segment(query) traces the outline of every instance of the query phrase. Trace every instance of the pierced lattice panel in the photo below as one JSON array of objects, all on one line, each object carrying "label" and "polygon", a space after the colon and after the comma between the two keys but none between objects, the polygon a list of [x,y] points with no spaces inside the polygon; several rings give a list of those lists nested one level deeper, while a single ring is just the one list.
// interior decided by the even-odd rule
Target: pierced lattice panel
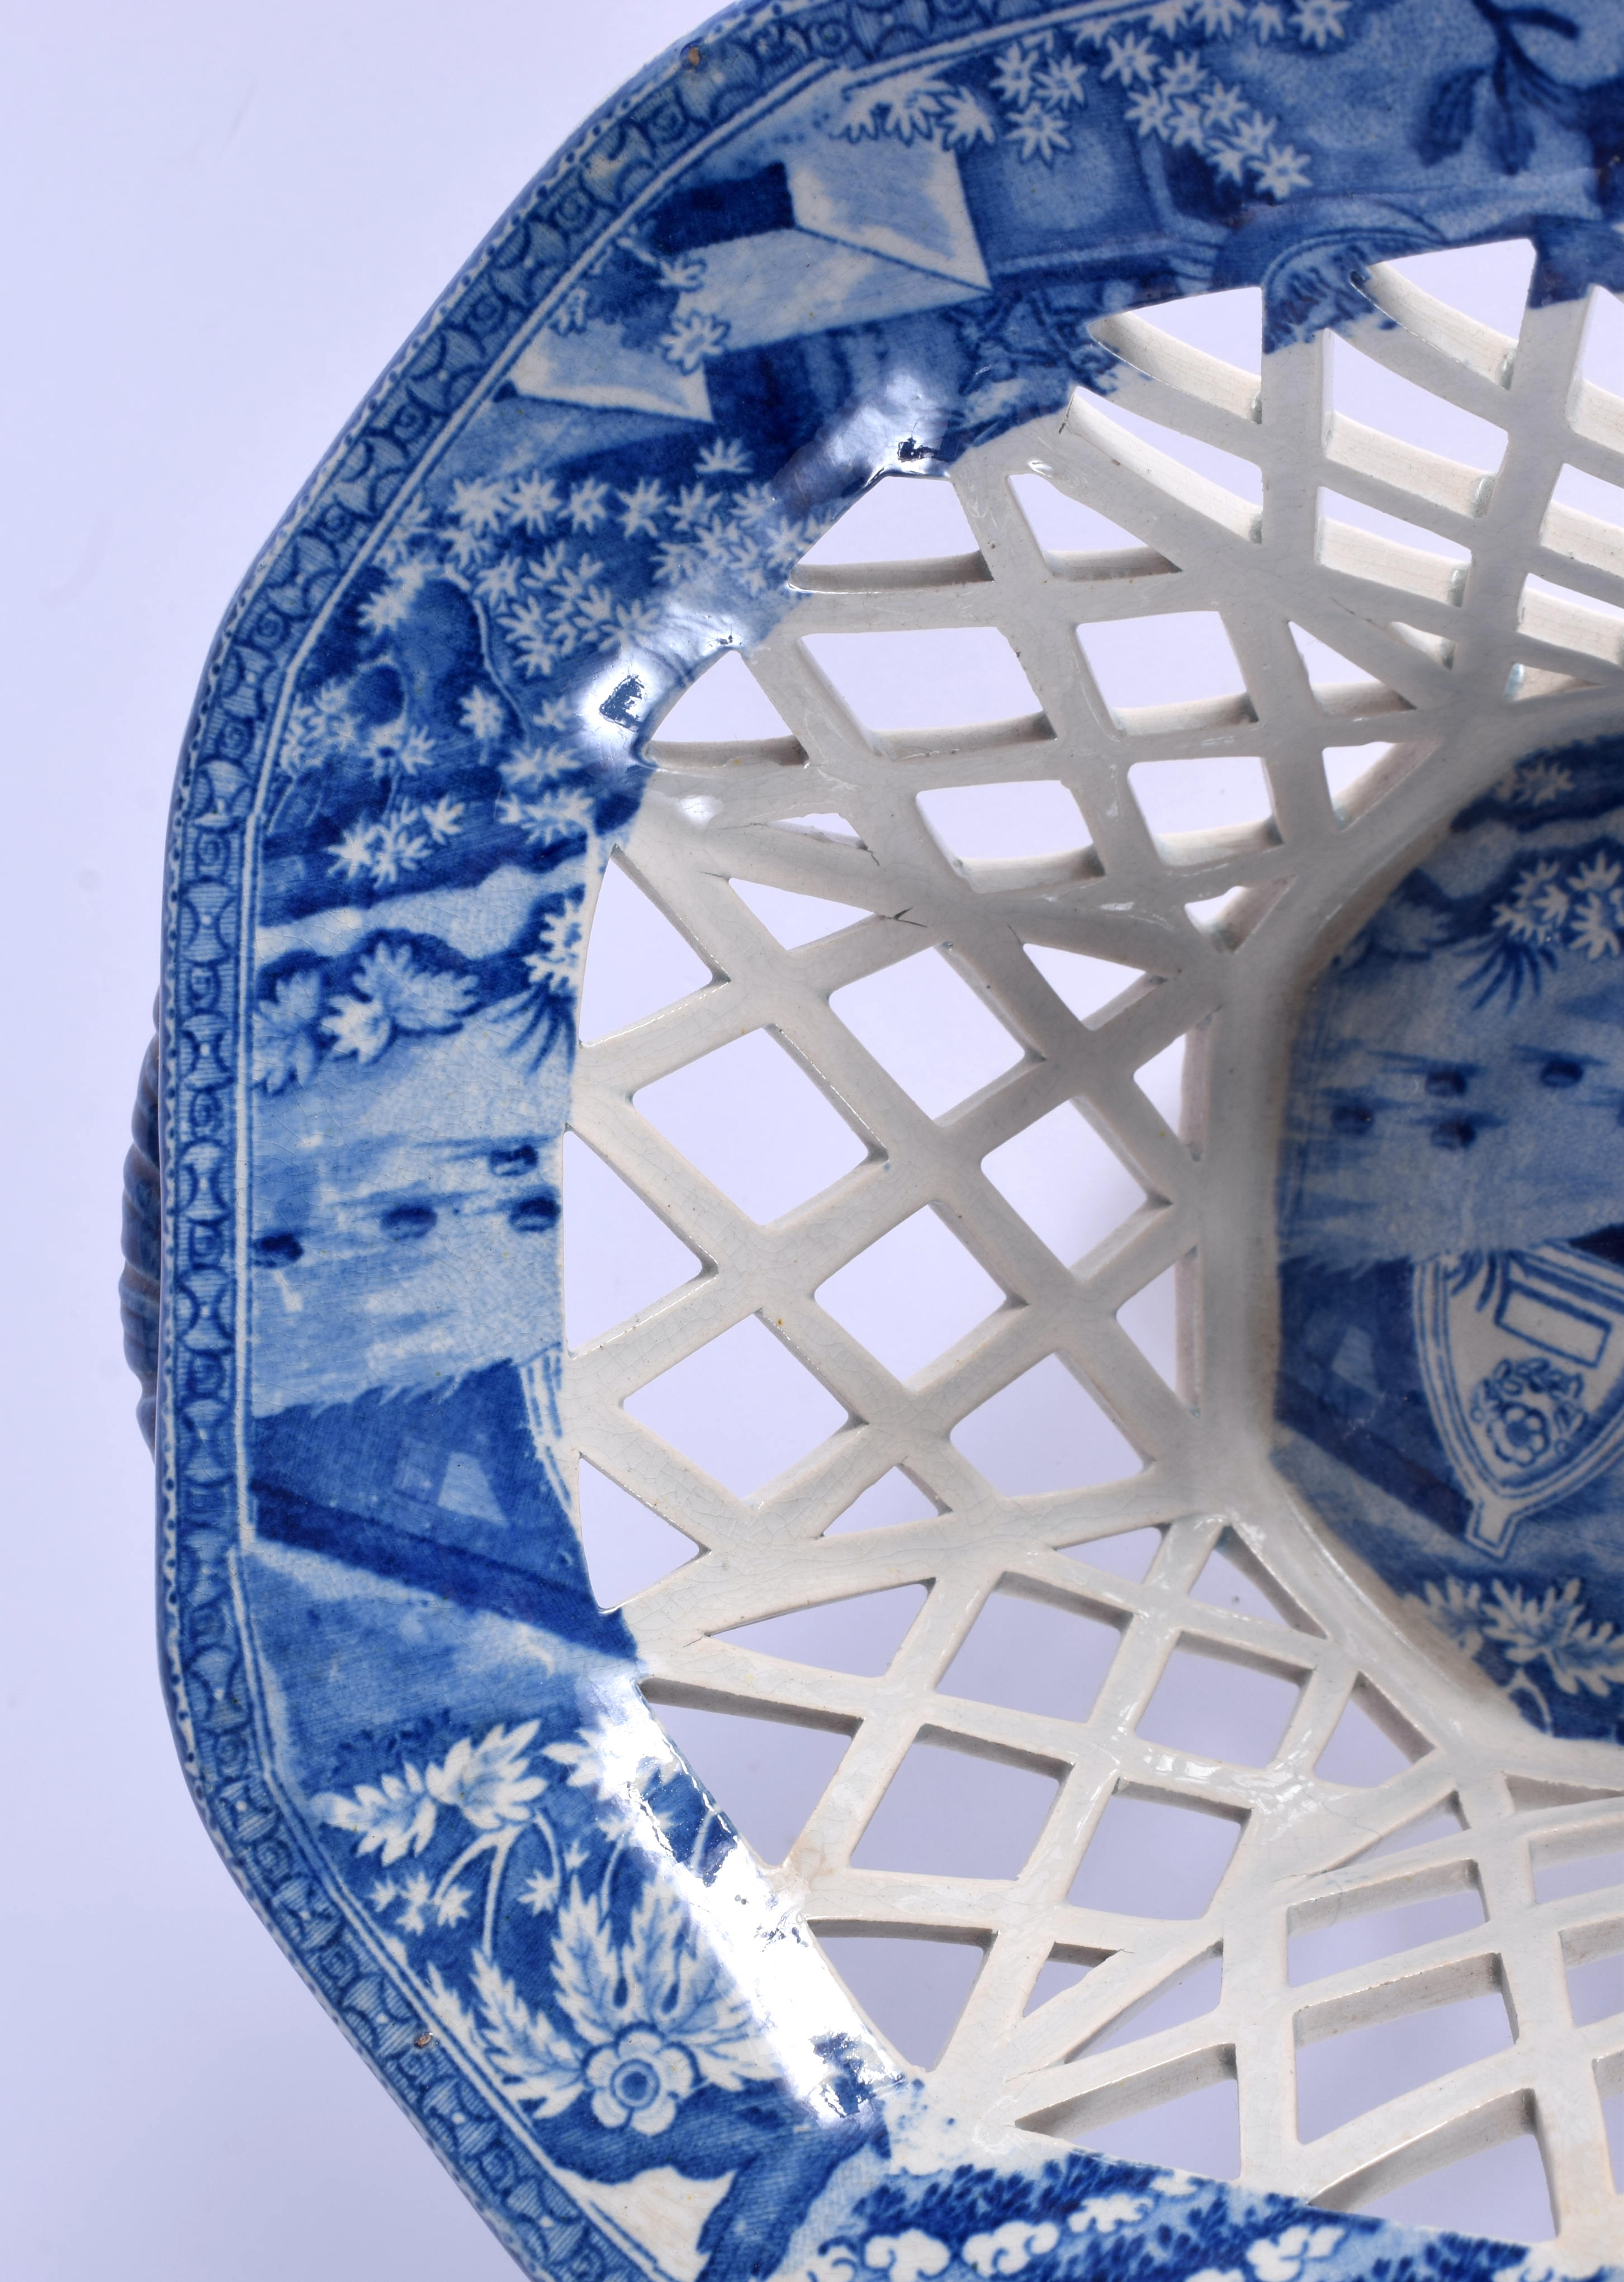
[{"label": "pierced lattice panel", "polygon": [[[1542,1867],[1620,1844],[1615,1754],[1532,1735],[1462,1661],[1402,1630],[1390,1599],[1296,1505],[1269,1466],[1273,1145],[1292,1008],[1306,978],[1462,803],[1531,746],[1616,722],[1624,686],[1624,536],[1551,495],[1564,469],[1624,485],[1624,404],[1581,376],[1584,303],[1529,312],[1515,343],[1379,269],[1358,351],[1504,437],[1497,470],[1462,467],[1331,408],[1327,339],[1270,356],[1261,381],[1134,315],[1095,328],[1124,361],[1119,387],[967,454],[951,472],[973,547],[900,564],[803,563],[800,602],[748,661],[787,735],[655,747],[660,767],[621,863],[712,979],[579,1050],[573,1128],[702,1268],[571,1354],[563,1390],[569,1440],[587,1461],[703,1550],[629,1604],[656,1702],[771,1716],[844,1745],[775,1879],[828,1939],[905,1935],[971,1944],[980,1967],[932,2081],[960,2114],[1088,2141],[1124,2116],[1233,2078],[1243,2179],[1335,2205],[1360,2204],[1490,2142],[1535,2133],[1565,2251],[1590,2261],[1616,2252],[1620,2224],[1601,2104],[1624,2086],[1624,2019],[1570,2007],[1567,1975],[1624,1945],[1624,1895],[1546,1890]],[[865,1864],[865,1841],[921,1748],[1041,1780],[1039,1835],[1007,1871]],[[1314,2110],[1308,2075],[1321,2041],[1483,1996],[1504,2006],[1499,2046],[1349,2117]],[[950,1672],[985,1611],[1014,1604],[1084,1623],[1107,1642],[1092,1704],[1045,1711],[982,1700]],[[780,1130],[828,1129],[780,1191],[685,1154],[666,1080],[702,1089],[745,1051],[785,1086]],[[750,1340],[779,1343],[786,1437],[772,1479],[724,1484],[684,1389]],[[1061,1113],[1097,1153],[1092,1181],[1122,1202],[1080,1261],[1018,1210],[1007,1151]],[[722,1636],[784,1613],[902,1587],[917,1607],[888,1665],[866,1676]],[[1194,1656],[1221,1700],[1225,1673],[1274,1683],[1283,1729],[1261,1766],[1228,1758],[1166,1691]],[[1159,1915],[1107,1828],[1125,1806],[1157,1810],[1201,1836],[1166,1858],[1210,1863],[1203,1890]],[[1326,1970],[1297,1968],[1326,1926],[1457,1896],[1476,1920]],[[1235,668],[1184,696],[1123,688],[1114,630],[1166,617],[1167,687],[1228,642]],[[991,726],[954,716],[954,647],[1002,644],[1014,703]],[[1162,788],[1223,765],[1252,803],[1236,820],[1169,834]],[[1030,513],[1034,477],[1126,534],[1108,550],[1047,552]],[[963,1306],[922,1323],[905,1304],[918,1245],[957,1246]],[[1352,1705],[1392,1741],[1401,1770],[1379,1781],[1341,1780],[1332,1741]],[[1133,2008],[1216,1959],[1223,1976],[1210,2010],[1135,2038]],[[1022,1469],[1023,1418],[1076,1411],[1070,1463],[1049,1483]],[[830,1526],[897,1471],[930,1510],[890,1527]],[[1151,1525],[1161,1536],[1142,1582],[1090,1561],[1088,1543]],[[1223,1549],[1267,1588],[1267,1614],[1222,1604],[1200,1580]],[[1171,1274],[1179,1297],[1177,1356],[1133,1326],[1135,1300]],[[1187,439],[1261,471],[1261,505],[1186,465]],[[991,785],[1031,830],[992,850],[966,791]],[[921,1023],[960,1040],[931,1091],[908,1055]],[[846,907],[773,932],[763,889]],[[1342,499],[1416,527],[1417,545],[1337,519]],[[1061,958],[1107,963],[1074,1012]],[[1183,1114],[1164,1116],[1168,1052],[1184,1041]],[[1028,2012],[1051,1960],[1092,1969]]]}]

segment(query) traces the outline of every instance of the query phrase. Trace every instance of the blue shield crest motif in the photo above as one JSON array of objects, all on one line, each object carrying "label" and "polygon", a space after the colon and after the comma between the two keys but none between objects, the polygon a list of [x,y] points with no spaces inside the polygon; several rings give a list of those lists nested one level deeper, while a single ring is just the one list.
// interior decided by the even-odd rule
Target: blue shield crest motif
[{"label": "blue shield crest motif", "polygon": [[1429,1260],[1415,1269],[1413,1306],[1418,1353],[1432,1419],[1456,1471],[1473,1501],[1465,1532],[1469,1543],[1504,1557],[1519,1526],[1606,1471],[1624,1448],[1624,1270],[1566,1244],[1550,1243],[1528,1252]]}]

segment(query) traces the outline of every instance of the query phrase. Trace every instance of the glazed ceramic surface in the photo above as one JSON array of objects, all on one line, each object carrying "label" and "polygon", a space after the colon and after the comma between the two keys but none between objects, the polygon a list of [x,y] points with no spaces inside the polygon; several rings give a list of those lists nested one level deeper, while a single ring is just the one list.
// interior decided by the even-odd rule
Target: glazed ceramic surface
[{"label": "glazed ceramic surface", "polygon": [[[1624,1698],[1624,541],[1604,511],[1551,502],[1565,470],[1624,483],[1624,406],[1579,369],[1591,290],[1617,285],[1624,17],[1598,0],[1181,0],[1044,8],[1018,0],[789,0],[723,16],[631,87],[536,181],[377,388],[244,585],[208,668],[175,805],[160,1048],[138,1113],[127,1301],[158,1440],[166,1667],[181,1748],[208,1826],[268,1924],[529,2272],[556,2277],[1169,2276],[1172,2282],[1534,2271],[1504,2246],[1404,2232],[1352,2207],[1477,2146],[1536,2133],[1568,2270],[1597,2270],[1621,2239],[1601,2103],[1624,2086],[1624,2016],[1575,2018],[1563,1975],[1624,1940],[1618,1895],[1549,1890],[1545,1869],[1617,1846]],[[661,1728],[658,1707],[757,1708],[844,1742],[838,1766],[781,1866],[744,1845]],[[701,1262],[594,1339],[565,1347],[566,1126]],[[1488,1991],[1505,1999],[1506,2047],[1317,2131],[1302,2123],[1299,2053],[1356,2028]],[[766,1481],[726,1481],[688,1436],[684,1369],[725,1339],[768,1339],[828,1409]],[[1037,1782],[1044,1802],[1013,1874],[988,1876],[968,1822],[905,1870],[864,1866],[863,1836],[920,1758],[947,1750]],[[831,1279],[921,1215],[974,1258],[991,1297],[893,1369],[844,1325]],[[928,2076],[898,2062],[819,1948],[864,1931],[956,1942],[983,1960],[961,2024]],[[642,1092],[752,1039],[798,1096],[754,1154],[785,1181],[750,1201],[685,1155]],[[988,1703],[949,1669],[998,1596],[1039,1603],[1111,1639],[1091,1704]],[[598,1041],[578,1036],[583,962],[610,859],[701,965]],[[998,1155],[1054,1119],[1106,1142],[1133,1201],[1084,1257],[1021,1217]],[[1343,418],[1326,400],[1327,332],[1496,431],[1496,464],[1471,468]],[[1112,2119],[1232,2077],[1240,2088],[1241,2177],[1228,2185],[1084,2152]],[[618,1610],[594,1597],[578,1525],[581,1456],[704,1553]],[[1266,1766],[1156,1727],[1157,1687],[1188,1657],[1286,1685],[1291,1705]],[[1442,245],[1532,239],[1530,305],[1515,339],[1442,305],[1385,264]],[[1481,1924],[1297,1987],[1286,1942],[1348,1915],[1470,1890]],[[878,1676],[725,1634],[903,1586],[919,1608]],[[816,545],[882,478],[957,497],[963,550],[869,566]],[[903,646],[864,682],[861,643],[1002,637],[1027,694],[991,727],[956,718]],[[1204,834],[1159,833],[1142,772],[1240,757],[1261,771],[1258,816]],[[1077,817],[1068,841],[978,852],[925,798],[1060,787]],[[912,1021],[993,1042],[939,1099],[862,1012],[903,975],[930,985]],[[1160,305],[1243,285],[1263,291],[1262,376],[1190,347],[1154,321]],[[996,1463],[974,1423],[1019,1400],[1092,1420],[1071,1474]],[[776,734],[684,739],[671,709],[718,659],[747,664]],[[1135,1812],[1170,1812],[1211,1874],[1192,1903],[1133,1883]],[[1201,2017],[1100,2046],[1158,1991],[1222,1956],[1222,1995]],[[1181,1292],[1181,1363],[1159,1376],[1118,1314],[1169,1276]],[[1164,617],[1166,688],[1115,687],[1113,630]],[[1391,1739],[1386,1778],[1333,1771],[1350,1710]],[[1113,527],[1074,544],[1039,532],[1030,485]],[[816,1117],[845,1137],[839,1176],[800,1180],[795,1150]],[[1191,470],[1181,438],[1262,471],[1255,496]],[[1230,678],[1185,688],[1193,627],[1228,640]],[[1183,1114],[1163,1116],[1148,1071],[1184,1040]],[[1216,1555],[1259,1585],[1256,1612],[1202,1588]],[[858,1501],[900,1480],[917,1517],[865,1526]],[[1326,491],[1409,525],[1410,540],[1339,519]],[[1117,976],[1084,1007],[1066,997],[1066,959]],[[1155,1560],[1130,1576],[1105,1548],[1138,1529]],[[1088,1977],[1031,2006],[1046,1963]]]}]

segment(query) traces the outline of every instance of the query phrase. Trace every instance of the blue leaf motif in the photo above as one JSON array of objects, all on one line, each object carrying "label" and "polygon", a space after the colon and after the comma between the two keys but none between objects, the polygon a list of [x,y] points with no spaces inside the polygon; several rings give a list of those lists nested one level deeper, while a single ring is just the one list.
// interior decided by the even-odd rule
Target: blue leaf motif
[{"label": "blue leaf motif", "polygon": [[1526,170],[1533,155],[1536,137],[1523,89],[1511,58],[1504,52],[1494,68],[1494,89],[1496,100],[1490,120],[1490,138],[1495,155],[1504,172],[1513,176]]},{"label": "blue leaf motif", "polygon": [[1473,66],[1447,74],[1435,82],[1418,139],[1418,150],[1424,164],[1430,167],[1461,151],[1472,128],[1478,83],[1484,74],[1481,66]]},{"label": "blue leaf motif", "polygon": [[639,2017],[641,1992],[626,1972],[598,1895],[584,1895],[577,1879],[559,1913],[554,1944],[554,1972],[556,1999],[579,2034],[594,2045],[611,2043]]},{"label": "blue leaf motif", "polygon": [[472,1975],[488,2023],[485,2045],[508,2084],[510,2097],[534,2105],[540,2116],[553,2116],[570,2107],[584,2088],[580,2053],[553,2029],[540,2007],[532,2015],[510,1981],[505,1978],[484,1951],[474,1952]]}]

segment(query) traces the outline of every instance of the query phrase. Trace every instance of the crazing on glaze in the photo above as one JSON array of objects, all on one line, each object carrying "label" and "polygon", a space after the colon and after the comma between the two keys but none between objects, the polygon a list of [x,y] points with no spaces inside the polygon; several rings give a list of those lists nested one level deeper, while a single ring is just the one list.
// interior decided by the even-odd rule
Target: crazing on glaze
[{"label": "crazing on glaze", "polygon": [[[1179,0],[1046,8],[1014,0],[801,1],[730,12],[627,89],[527,192],[384,382],[233,605],[201,698],[175,807],[160,1077],[139,1137],[163,1179],[163,1337],[152,1302],[156,1196],[136,1181],[136,1359],[155,1372],[167,1672],[180,1744],[210,1828],[286,1947],[531,2273],[743,2277],[1138,2276],[1227,2282],[1521,2272],[1517,2254],[1013,2138],[994,2152],[897,2076],[642,1704],[636,1642],[588,1587],[561,1448],[560,1165],[587,923],[609,849],[635,817],[661,712],[719,650],[755,643],[794,605],[789,567],[877,474],[929,471],[1120,369],[1088,321],[1187,292],[1261,283],[1270,351],[1369,312],[1357,276],[1395,253],[1525,233],[1539,245],[1536,300],[1624,279],[1612,210],[1624,35],[1611,7],[1506,8],[1481,0]],[[1610,964],[1624,942],[1624,837],[1607,749],[1527,763],[1466,817],[1328,974],[1303,1037],[1285,1184],[1285,1308],[1304,1323],[1284,1399],[1304,1431],[1382,1495],[1332,1515],[1547,1725],[1614,1734],[1624,1688],[1617,1558],[1603,1523],[1624,1423],[1624,1269],[1608,1162],[1619,1122]],[[1371,1235],[1396,1146],[1416,1168],[1404,1225]]]}]

